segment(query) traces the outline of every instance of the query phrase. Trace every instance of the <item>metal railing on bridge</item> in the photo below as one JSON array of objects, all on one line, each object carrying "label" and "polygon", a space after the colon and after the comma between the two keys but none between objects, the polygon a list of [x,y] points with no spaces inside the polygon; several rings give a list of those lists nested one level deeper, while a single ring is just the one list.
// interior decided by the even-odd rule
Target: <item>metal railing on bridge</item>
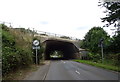
[{"label": "metal railing on bridge", "polygon": [[41,35],[54,37],[59,38],[67,39],[74,40],[80,40],[74,37],[71,37],[59,34],[52,33],[48,32],[41,31],[37,31],[37,33]]}]

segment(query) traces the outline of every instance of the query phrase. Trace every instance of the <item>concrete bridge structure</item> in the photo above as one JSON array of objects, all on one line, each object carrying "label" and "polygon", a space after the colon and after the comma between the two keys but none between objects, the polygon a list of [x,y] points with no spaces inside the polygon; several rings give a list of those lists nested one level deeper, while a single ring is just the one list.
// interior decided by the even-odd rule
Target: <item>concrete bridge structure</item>
[{"label": "concrete bridge structure", "polygon": [[45,49],[44,56],[45,54],[45,59],[50,59],[50,54],[54,52],[55,51],[61,51],[63,54],[63,59],[72,59],[80,57],[79,56],[79,48],[80,50],[79,46],[80,40],[71,38],[61,38],[61,36],[56,34],[50,34],[49,32],[49,34],[45,32],[44,33],[42,32],[43,33],[36,32],[39,34],[34,34],[34,38],[35,37],[39,38],[42,45],[44,45]]}]

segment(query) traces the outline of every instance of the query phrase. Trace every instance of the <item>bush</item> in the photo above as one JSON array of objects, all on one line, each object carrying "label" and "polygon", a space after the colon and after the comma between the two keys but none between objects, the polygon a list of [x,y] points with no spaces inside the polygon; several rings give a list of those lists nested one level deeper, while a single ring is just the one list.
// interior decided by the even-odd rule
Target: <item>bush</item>
[{"label": "bush", "polygon": [[[19,56],[21,61],[20,65],[24,67],[25,66],[27,66],[31,64],[32,62],[32,52],[30,51],[20,50],[19,48]],[[30,52],[31,52],[31,53],[30,54]]]},{"label": "bush", "polygon": [[8,32],[3,30],[2,33],[2,38],[3,46],[2,44],[3,48],[5,46],[14,47],[15,45],[15,40],[13,36]]},{"label": "bush", "polygon": [[[21,47],[22,48],[18,48],[18,45],[15,44],[17,44],[16,41],[16,37],[11,34],[9,28],[6,27],[8,26],[2,25],[3,26],[2,29],[3,30],[2,33],[2,72],[3,76],[11,71],[13,71],[17,69],[18,68],[24,67],[29,65],[32,64],[32,51],[30,47],[26,49]],[[24,40],[23,43],[26,44],[25,46],[29,44],[30,45],[32,45],[27,42],[27,41]],[[19,36],[18,34],[17,36]]]},{"label": "bush", "polygon": [[99,61],[101,57],[100,58],[100,54],[96,53],[92,53],[90,52],[89,51],[88,56],[89,59],[95,61],[93,62],[98,62]]},{"label": "bush", "polygon": [[12,52],[12,48],[7,47],[7,50],[5,47],[6,50],[3,49],[2,62],[2,69],[3,75],[5,72],[5,74],[9,72],[11,70],[15,69],[17,67],[18,63],[18,58],[16,56],[18,55],[14,52]]},{"label": "bush", "polygon": [[120,66],[120,53],[116,54],[115,54],[111,56],[112,60],[114,63],[114,65],[119,66]]},{"label": "bush", "polygon": [[11,47],[9,51],[6,51],[6,54],[5,51],[3,55],[2,59],[3,57],[2,62],[2,64],[3,68],[2,66],[3,74],[5,74],[9,72],[9,71],[14,70],[20,67],[24,67],[30,65],[32,63],[32,59],[31,55],[29,55],[26,51],[22,50],[18,50],[17,52],[11,52]]}]

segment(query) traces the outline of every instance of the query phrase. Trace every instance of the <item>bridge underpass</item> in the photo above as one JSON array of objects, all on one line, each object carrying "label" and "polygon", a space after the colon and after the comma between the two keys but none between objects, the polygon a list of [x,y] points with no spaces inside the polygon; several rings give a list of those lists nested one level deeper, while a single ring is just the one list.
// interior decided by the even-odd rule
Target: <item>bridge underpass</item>
[{"label": "bridge underpass", "polygon": [[71,42],[60,40],[46,40],[45,42],[44,40],[45,46],[45,50],[44,55],[45,53],[45,59],[49,60],[50,59],[51,59],[50,55],[52,55],[50,54],[56,51],[61,51],[63,54],[62,59],[73,59],[78,57],[79,50],[78,49],[75,45]]}]

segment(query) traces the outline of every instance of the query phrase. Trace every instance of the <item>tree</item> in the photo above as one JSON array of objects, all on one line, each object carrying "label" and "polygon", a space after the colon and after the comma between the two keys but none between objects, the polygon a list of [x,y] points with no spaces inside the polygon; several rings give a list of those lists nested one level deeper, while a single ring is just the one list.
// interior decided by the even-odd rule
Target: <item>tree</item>
[{"label": "tree", "polygon": [[107,8],[105,9],[107,10],[103,12],[106,13],[106,17],[100,19],[102,19],[102,22],[106,22],[104,21],[108,22],[108,24],[104,25],[108,27],[109,26],[113,24],[115,27],[119,27],[120,25],[120,2],[115,1],[113,0],[114,1],[109,1],[109,2],[106,0],[102,1],[104,0],[98,2],[100,3],[99,6]]},{"label": "tree", "polygon": [[114,1],[109,1],[109,2],[105,0],[103,1],[99,1],[100,5],[98,5],[106,8],[105,14],[106,12],[106,17],[100,19],[102,19],[102,22],[106,22],[105,21],[109,23],[104,26],[108,26],[107,27],[113,24],[115,28],[116,27],[117,27],[116,31],[117,30],[115,34],[112,38],[111,44],[109,45],[108,49],[111,50],[112,53],[120,53],[120,42],[119,44],[120,40],[120,1],[116,1],[112,0]]},{"label": "tree", "polygon": [[118,31],[117,35],[114,35],[112,39],[111,43],[108,49],[109,49],[111,53],[120,53],[120,31]]},{"label": "tree", "polygon": [[116,27],[116,31],[117,30],[115,34],[112,38],[111,42],[107,50],[110,50],[110,52],[115,53],[120,53],[120,1],[114,0],[116,1],[112,0],[114,1],[109,1],[109,2],[106,0],[102,1],[104,0],[100,1],[102,0],[99,1],[100,5],[99,6],[106,8],[106,11],[103,13],[106,13],[106,17],[102,18],[101,17],[102,22],[108,22],[108,24],[104,25],[108,27],[111,25],[115,25],[113,26]]},{"label": "tree", "polygon": [[87,34],[86,34],[82,43],[82,46],[80,47],[87,49],[88,49],[93,52],[96,53],[100,52],[100,46],[99,48],[100,39],[103,38],[104,40],[104,45],[105,43],[104,48],[105,48],[109,45],[109,41],[110,37],[104,30],[103,28],[99,27],[94,27],[92,28],[91,28]]}]

